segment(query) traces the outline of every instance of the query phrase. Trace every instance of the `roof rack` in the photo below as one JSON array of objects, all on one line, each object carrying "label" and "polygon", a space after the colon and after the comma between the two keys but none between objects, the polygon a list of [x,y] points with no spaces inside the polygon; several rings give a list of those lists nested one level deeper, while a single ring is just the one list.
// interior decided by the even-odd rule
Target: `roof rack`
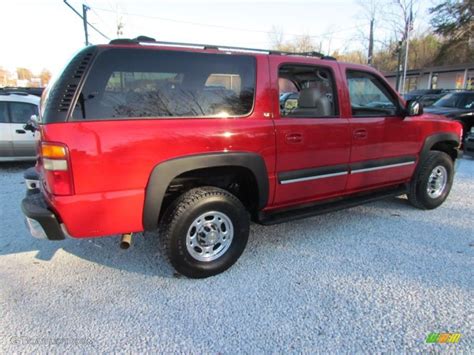
[{"label": "roof rack", "polygon": [[137,44],[169,46],[187,47],[207,49],[218,50],[223,50],[245,52],[251,52],[275,55],[307,56],[312,57],[318,57],[322,59],[333,60],[337,60],[334,57],[325,55],[319,52],[314,51],[304,52],[294,52],[274,50],[252,48],[223,45],[215,45],[191,43],[158,41],[153,38],[145,36],[139,36],[132,39],[122,38],[111,40],[108,44]]},{"label": "roof rack", "polygon": [[10,95],[12,94],[26,96],[30,94],[25,90],[21,88],[5,87],[1,88],[0,89],[0,95]]}]

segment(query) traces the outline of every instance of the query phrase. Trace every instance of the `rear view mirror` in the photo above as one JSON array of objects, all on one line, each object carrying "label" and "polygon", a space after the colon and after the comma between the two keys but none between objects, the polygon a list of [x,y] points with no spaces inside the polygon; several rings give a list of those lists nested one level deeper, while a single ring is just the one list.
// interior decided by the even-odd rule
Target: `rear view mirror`
[{"label": "rear view mirror", "polygon": [[423,114],[423,106],[420,101],[414,100],[408,100],[406,104],[405,111],[406,116],[417,116]]}]

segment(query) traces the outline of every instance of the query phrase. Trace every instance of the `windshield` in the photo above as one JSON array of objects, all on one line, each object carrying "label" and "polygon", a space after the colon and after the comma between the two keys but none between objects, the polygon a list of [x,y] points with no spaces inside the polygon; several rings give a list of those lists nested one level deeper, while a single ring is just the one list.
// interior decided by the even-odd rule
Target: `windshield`
[{"label": "windshield", "polygon": [[443,97],[433,104],[433,106],[438,107],[456,108],[465,109],[469,109],[474,108],[474,92],[472,93],[454,93],[448,94]]}]

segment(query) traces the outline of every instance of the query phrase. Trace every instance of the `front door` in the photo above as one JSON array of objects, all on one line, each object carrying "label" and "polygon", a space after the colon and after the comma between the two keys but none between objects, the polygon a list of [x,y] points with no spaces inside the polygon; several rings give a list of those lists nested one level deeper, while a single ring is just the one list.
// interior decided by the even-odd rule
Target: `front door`
[{"label": "front door", "polygon": [[348,176],[348,168],[350,149],[350,134],[348,120],[341,117],[334,72],[338,71],[336,63],[321,61],[321,65],[307,64],[294,64],[284,63],[280,57],[270,57],[272,71],[278,78],[280,93],[279,109],[275,110],[276,114],[274,122],[276,133],[277,161],[276,159],[277,183],[274,205],[278,207],[305,203],[327,198],[344,192]]},{"label": "front door", "polygon": [[36,105],[20,102],[9,102],[10,110],[10,127],[13,144],[13,155],[16,157],[34,157],[36,154],[35,137],[35,133],[28,131],[23,128],[25,124],[29,121],[32,115],[38,115],[38,110]]},{"label": "front door", "polygon": [[375,73],[349,69],[345,71],[351,106],[350,128],[352,143],[350,164],[351,168],[347,188],[349,192],[359,190],[369,189],[404,181],[410,178],[414,171],[419,148],[420,136],[418,125],[409,117],[404,118],[401,114],[401,107],[396,95],[386,82]]}]

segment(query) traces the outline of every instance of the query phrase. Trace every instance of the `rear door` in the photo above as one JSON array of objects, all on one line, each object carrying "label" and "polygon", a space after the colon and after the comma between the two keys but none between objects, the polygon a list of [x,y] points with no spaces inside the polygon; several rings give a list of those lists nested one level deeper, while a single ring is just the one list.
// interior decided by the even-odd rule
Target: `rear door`
[{"label": "rear door", "polygon": [[277,181],[276,193],[274,203],[276,207],[306,203],[327,198],[344,192],[347,180],[350,149],[350,137],[348,120],[342,117],[340,113],[338,88],[340,84],[336,62],[312,59],[304,60],[294,64],[285,57],[269,56],[273,87],[278,87],[280,92],[297,92],[290,95],[293,99],[284,101],[283,108],[278,100],[278,96],[275,92],[274,122],[276,133],[277,159],[276,163]]},{"label": "rear door", "polygon": [[35,133],[25,130],[23,127],[30,119],[32,115],[38,115],[38,109],[36,105],[23,102],[9,102],[10,123],[10,132],[13,143],[13,156],[18,157],[33,157],[36,155],[35,140]]},{"label": "rear door", "polygon": [[12,141],[10,125],[8,115],[8,104],[5,102],[0,102],[0,159],[5,158],[11,158],[13,149]]}]

